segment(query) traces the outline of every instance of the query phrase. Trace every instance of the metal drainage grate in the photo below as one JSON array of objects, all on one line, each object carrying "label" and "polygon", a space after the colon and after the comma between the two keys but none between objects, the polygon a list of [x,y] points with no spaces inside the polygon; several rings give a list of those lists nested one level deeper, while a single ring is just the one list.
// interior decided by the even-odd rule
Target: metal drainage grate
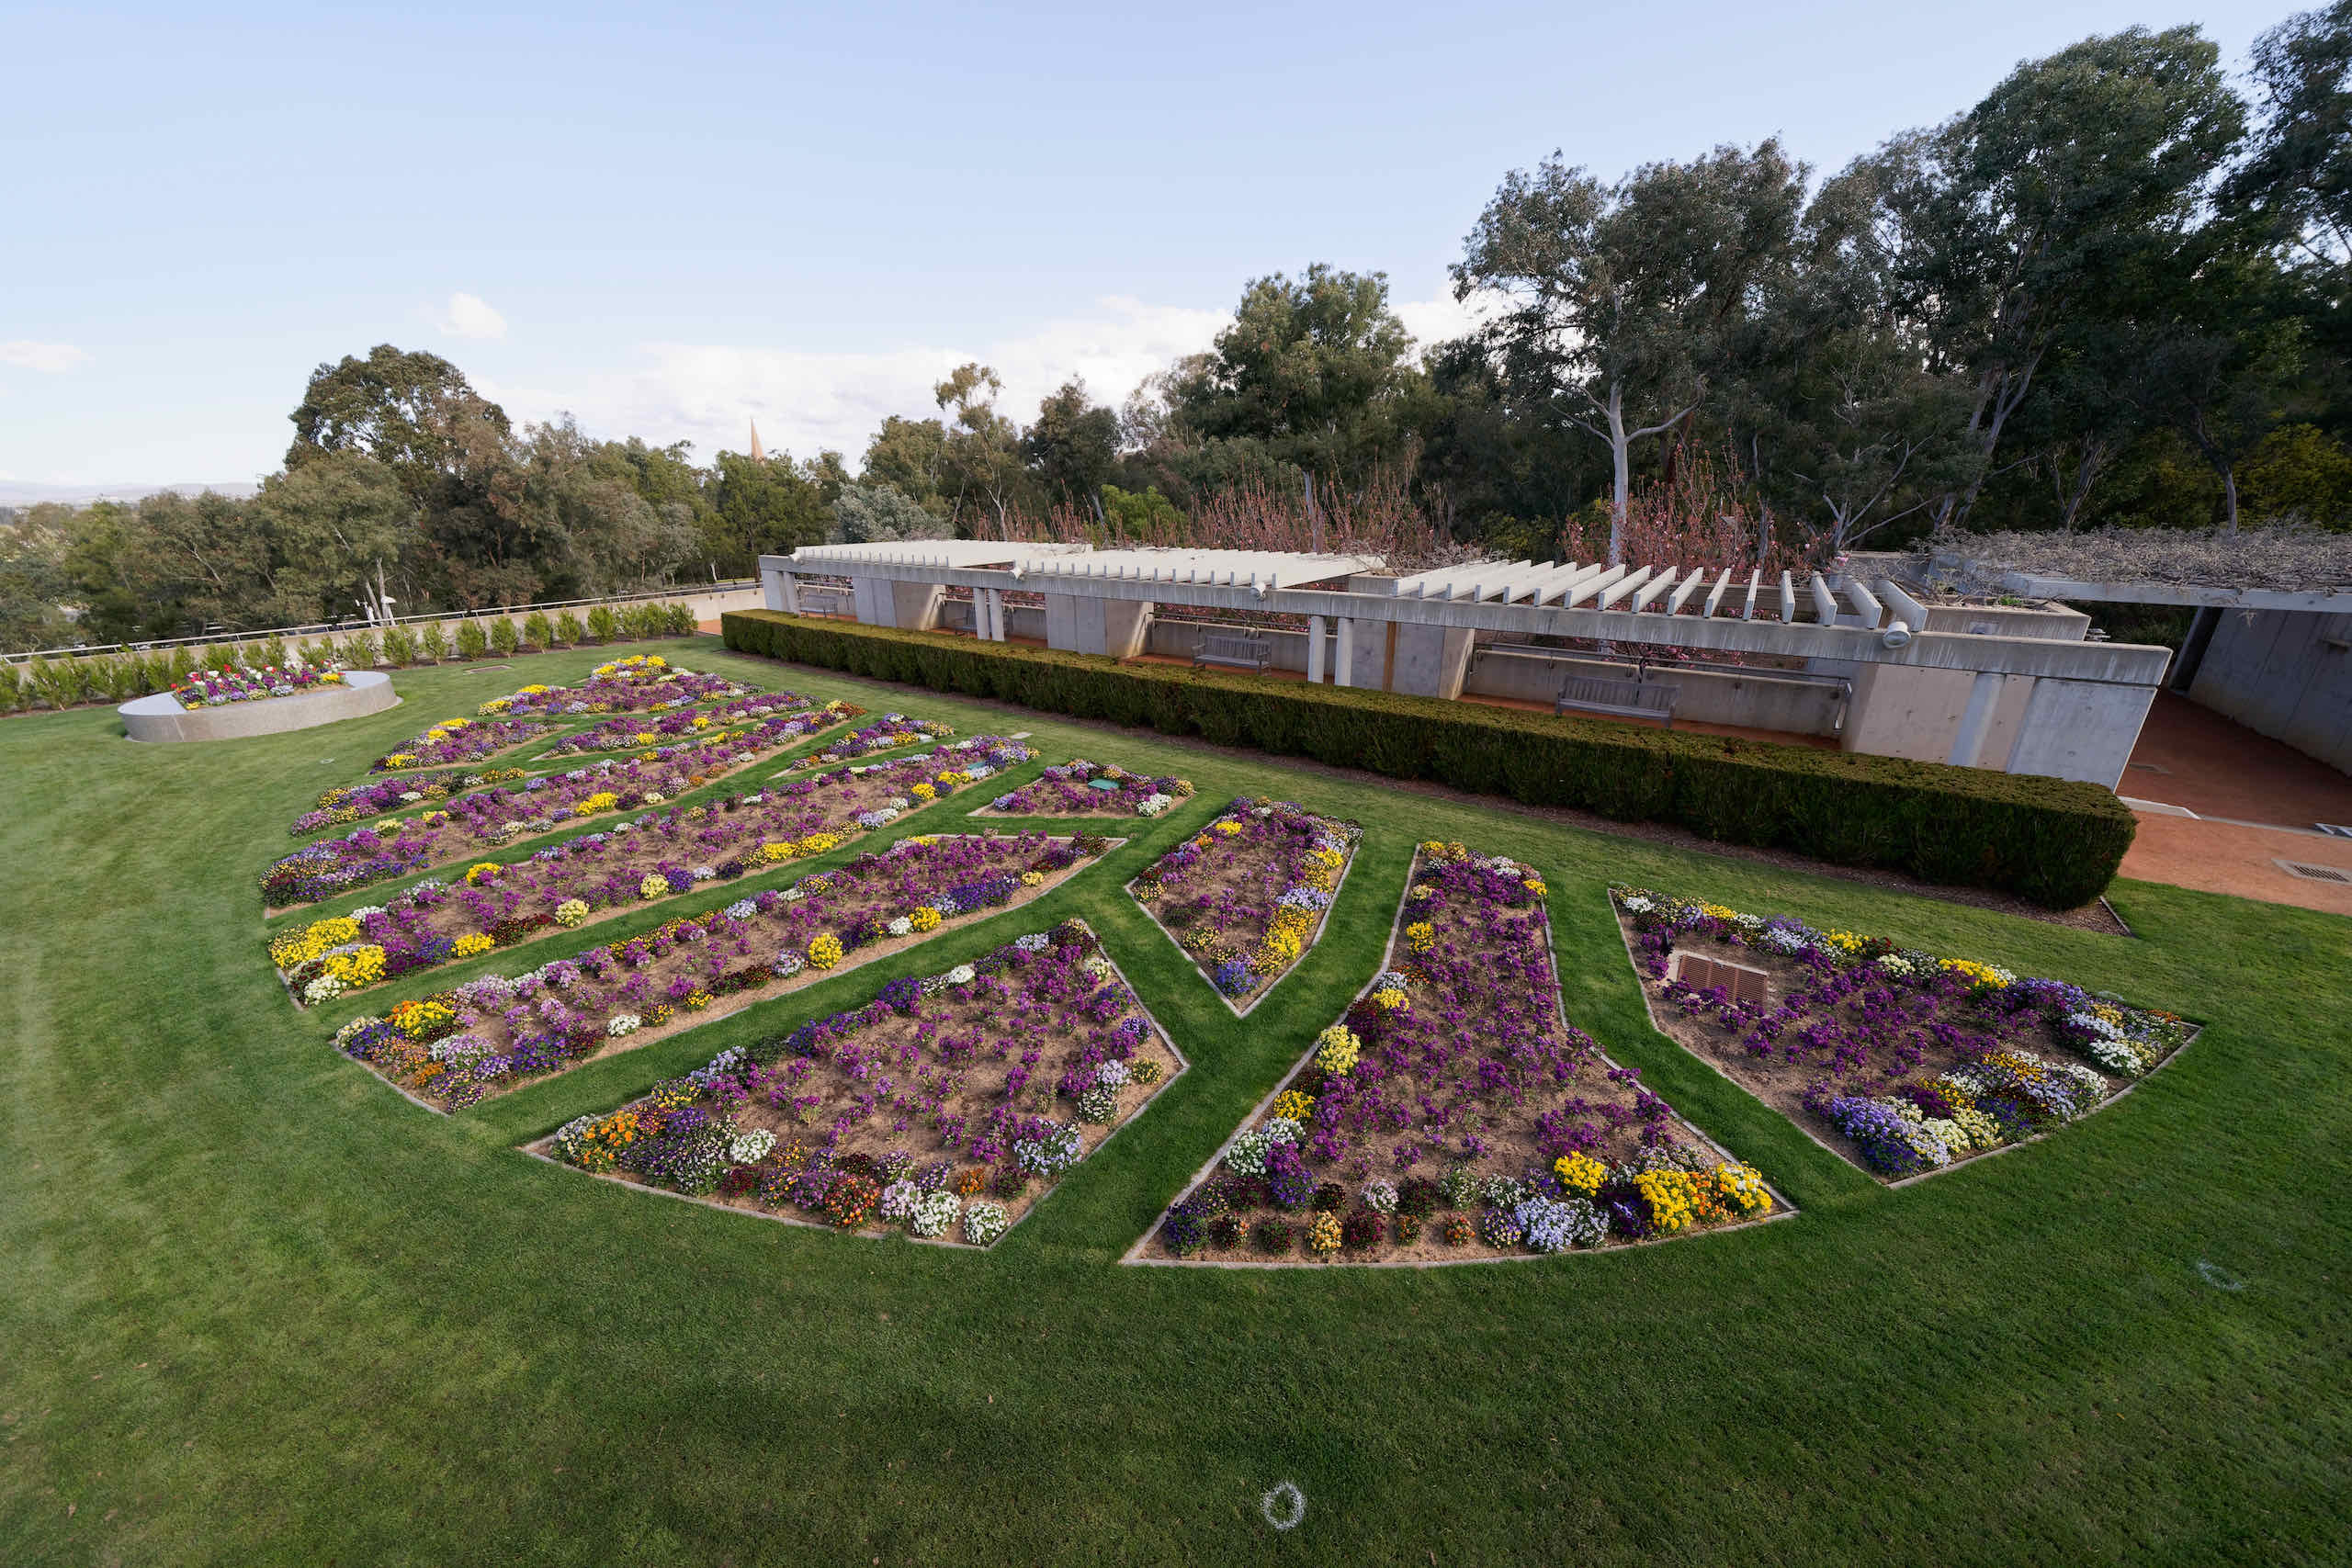
[{"label": "metal drainage grate", "polygon": [[2274,863],[2290,874],[2303,879],[2337,884],[2352,885],[2352,873],[2334,867],[2277,859]]},{"label": "metal drainage grate", "polygon": [[2352,826],[2322,822],[2314,825],[2320,832],[2340,838],[2352,839]]}]

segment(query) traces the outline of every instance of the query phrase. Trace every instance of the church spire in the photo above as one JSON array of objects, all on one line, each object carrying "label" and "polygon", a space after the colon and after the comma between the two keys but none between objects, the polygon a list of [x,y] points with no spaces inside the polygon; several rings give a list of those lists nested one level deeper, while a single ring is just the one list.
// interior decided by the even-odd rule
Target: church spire
[{"label": "church spire", "polygon": [[756,427],[756,421],[752,419],[750,423],[750,455],[754,461],[765,462],[766,458]]}]

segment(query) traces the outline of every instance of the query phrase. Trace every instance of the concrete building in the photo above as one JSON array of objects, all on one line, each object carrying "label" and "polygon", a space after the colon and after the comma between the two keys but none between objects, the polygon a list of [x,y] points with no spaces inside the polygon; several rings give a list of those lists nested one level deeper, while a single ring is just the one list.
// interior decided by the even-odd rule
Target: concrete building
[{"label": "concrete building", "polygon": [[2352,773],[2352,586],[2300,590],[2147,581],[2098,581],[1989,566],[1944,551],[1929,561],[1932,576],[2015,595],[2088,603],[2194,606],[2196,613],[2167,681],[2171,690],[2339,770]]},{"label": "concrete building", "polygon": [[[1489,561],[1399,576],[1375,557],[1185,549],[1120,549],[978,541],[809,547],[761,559],[763,602],[775,611],[850,614],[863,624],[910,630],[962,630],[988,641],[1034,637],[1057,649],[1121,658],[1191,654],[1206,634],[1250,630],[1276,669],[1295,670],[1312,682],[1448,698],[1482,693],[1547,701],[1585,674],[1673,683],[1684,718],[1836,738],[1844,749],[2117,784],[2170,657],[2167,649],[2084,641],[2086,616],[2057,609],[2020,614],[1991,606],[1927,606],[1897,582],[1681,569]],[[1539,637],[1598,644],[1589,652],[1532,645]],[[1219,627],[1201,618],[1245,611],[1253,625]],[[1761,657],[1769,664],[1709,662],[1709,653]],[[1161,606],[1183,608],[1184,623],[1159,618]]]}]

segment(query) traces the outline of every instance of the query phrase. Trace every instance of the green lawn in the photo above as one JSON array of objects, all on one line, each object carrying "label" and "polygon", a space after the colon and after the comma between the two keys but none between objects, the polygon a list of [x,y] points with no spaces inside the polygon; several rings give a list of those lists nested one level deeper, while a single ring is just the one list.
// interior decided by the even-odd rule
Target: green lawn
[{"label": "green lawn", "polygon": [[[397,675],[404,706],[316,732],[214,745],[132,747],[105,709],[0,722],[0,882],[7,899],[0,1122],[12,1164],[0,1191],[0,1558],[13,1563],[944,1562],[1320,1561],[1371,1563],[2342,1562],[2352,1509],[2352,920],[2134,883],[2111,894],[2141,940],[2102,936],[1704,856],[732,655],[700,638],[684,662],[984,732],[1028,728],[1043,764],[1074,754],[1192,778],[1200,794],[1042,900],[709,1027],[604,1060],[447,1120],[424,1113],[325,1044],[336,1022],[399,998],[658,923],[655,908],[298,1015],[268,970],[254,881],[295,815],[390,743],[521,682],[581,676],[605,649]],[[1533,862],[1547,876],[1570,1017],[1803,1207],[1792,1222],[1602,1255],[1440,1270],[1123,1269],[1114,1260],[1373,970],[1414,840],[1436,835]],[[514,1145],[703,1059],[733,1040],[856,1003],[894,975],[931,972],[1073,912],[1090,919],[1193,1066],[989,1255],[854,1239],[653,1198],[527,1159]],[[1650,1031],[1603,892],[1617,878],[1838,925],[2113,990],[2208,1024],[2193,1046],[2120,1104],[2039,1145],[1897,1191],[1884,1190]],[[1236,1021],[1120,886],[1234,793],[1270,793],[1364,823],[1365,840],[1322,942],[1248,1020]],[[998,791],[985,784],[860,841],[945,829]],[[1307,1498],[1304,1523],[1280,1535],[1259,1517],[1260,1495],[1287,1479]]]}]

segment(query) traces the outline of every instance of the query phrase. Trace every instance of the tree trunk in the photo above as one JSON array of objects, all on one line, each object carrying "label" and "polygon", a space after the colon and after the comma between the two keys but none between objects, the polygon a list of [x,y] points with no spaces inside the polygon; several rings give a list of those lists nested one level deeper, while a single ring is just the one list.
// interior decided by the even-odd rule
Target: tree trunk
[{"label": "tree trunk", "polygon": [[1624,533],[1627,525],[1630,482],[1629,441],[1625,429],[1622,403],[1622,384],[1613,381],[1610,389],[1607,411],[1613,469],[1613,499],[1607,565],[1612,568],[1623,564]]},{"label": "tree trunk", "polygon": [[2224,484],[2226,511],[2226,532],[2233,536],[2239,530],[2239,504],[2233,463],[2217,464]]}]

